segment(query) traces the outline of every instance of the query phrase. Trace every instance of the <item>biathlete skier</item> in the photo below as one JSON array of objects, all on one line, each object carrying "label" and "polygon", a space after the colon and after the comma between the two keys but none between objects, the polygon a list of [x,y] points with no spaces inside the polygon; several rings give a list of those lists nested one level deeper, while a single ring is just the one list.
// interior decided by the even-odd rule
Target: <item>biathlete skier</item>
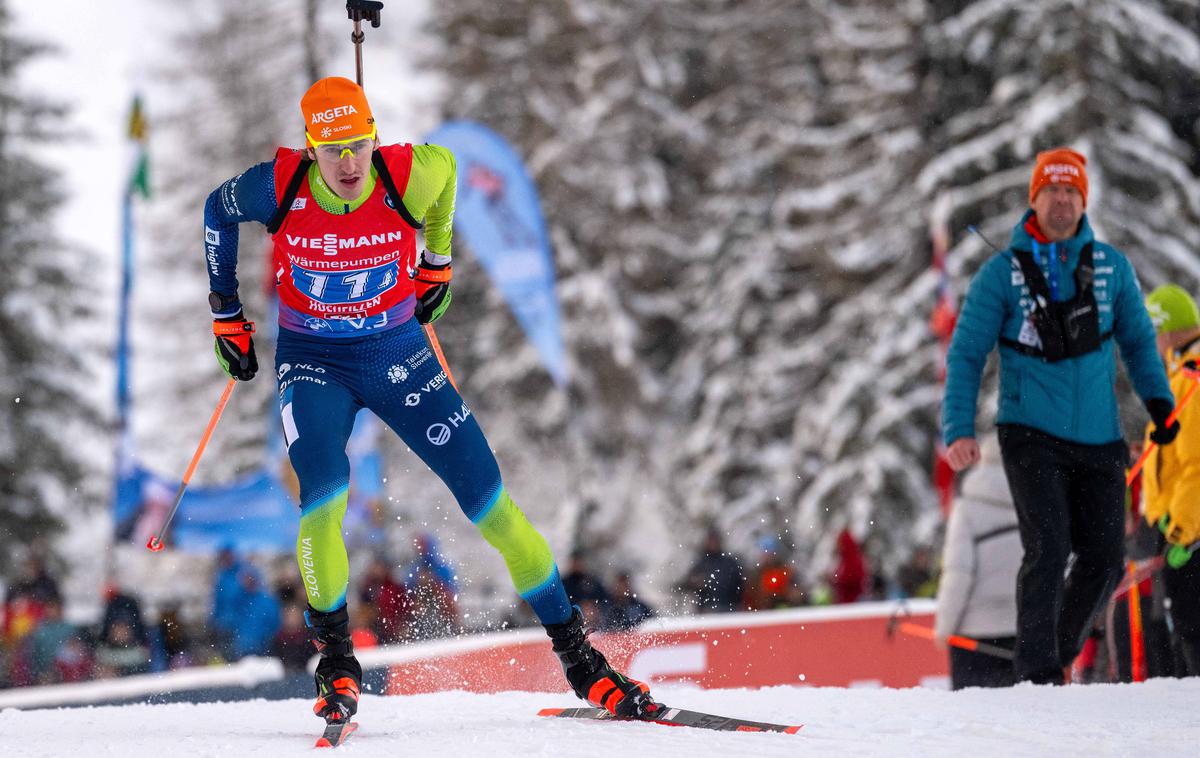
[{"label": "biathlete skier", "polygon": [[[280,326],[276,356],[279,404],[288,452],[300,484],[300,528],[296,554],[308,602],[306,617],[318,652],[316,714],[331,722],[348,720],[357,710],[362,671],[352,649],[347,608],[348,560],[341,529],[347,502],[349,463],[345,450],[357,411],[367,407],[386,423],[448,486],[463,511],[505,561],[517,590],[547,630],[568,682],[578,696],[621,717],[644,718],[659,711],[646,685],[618,674],[586,638],[581,611],[570,604],[546,540],[533,528],[504,488],[497,463],[470,409],[450,383],[421,326],[442,316],[451,302],[451,242],[456,183],[455,159],[448,149],[436,145],[381,144],[364,90],[348,79],[333,76],[316,82],[301,99],[307,145],[301,150],[280,148],[272,161],[261,163],[222,184],[208,197],[205,207],[205,244],[217,359],[235,380],[252,380],[258,368],[249,322],[239,301],[236,273],[239,222],[256,221],[267,226],[272,238]],[[424,227],[425,249],[417,255],[416,234]]]}]

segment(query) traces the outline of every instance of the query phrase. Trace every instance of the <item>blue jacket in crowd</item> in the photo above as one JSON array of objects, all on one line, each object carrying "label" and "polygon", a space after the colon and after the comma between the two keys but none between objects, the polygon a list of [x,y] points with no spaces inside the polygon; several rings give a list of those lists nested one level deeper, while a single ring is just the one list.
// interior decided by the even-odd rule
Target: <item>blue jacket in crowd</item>
[{"label": "blue jacket in crowd", "polygon": [[[1102,334],[1112,331],[1113,336],[1094,352],[1052,363],[1001,344],[999,407],[995,423],[1024,425],[1068,441],[1084,444],[1106,444],[1122,439],[1114,386],[1116,370],[1113,345],[1118,345],[1134,387],[1143,400],[1172,397],[1165,370],[1156,350],[1154,328],[1145,307],[1136,274],[1126,257],[1110,245],[1095,240],[1085,214],[1075,237],[1061,242],[1038,245],[1042,274],[1057,285],[1056,301],[1069,300],[1075,296],[1074,272],[1085,244],[1092,241],[1095,272],[1094,288]],[[972,280],[949,347],[943,417],[943,439],[946,445],[962,437],[974,437],[977,399],[986,358],[1002,337],[1019,343],[1024,326],[1027,343],[1033,324],[1026,325],[1030,294],[1012,249],[1034,250],[1036,243],[1025,226],[1033,210],[1028,211],[1013,231],[1009,248],[992,256]]]}]

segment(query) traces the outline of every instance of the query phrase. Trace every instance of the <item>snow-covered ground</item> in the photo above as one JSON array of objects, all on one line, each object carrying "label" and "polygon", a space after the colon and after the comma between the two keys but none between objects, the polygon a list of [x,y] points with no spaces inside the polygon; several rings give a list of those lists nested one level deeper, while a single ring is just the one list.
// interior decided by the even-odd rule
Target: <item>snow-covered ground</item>
[{"label": "snow-covered ground", "polygon": [[[1073,686],[1062,688],[1023,686],[1005,690],[855,689],[781,687],[758,690],[701,690],[661,687],[655,691],[665,702],[697,710],[773,722],[805,724],[799,734],[723,733],[645,724],[601,723],[537,717],[538,709],[579,704],[564,693],[508,693],[485,695],[457,692],[401,697],[365,697],[359,718],[361,730],[338,751],[347,756],[427,756],[550,757],[604,755],[698,758],[702,756],[966,756],[1119,756],[1191,753],[1200,742],[1194,704],[1200,700],[1200,679],[1151,681],[1144,684]],[[0,712],[0,741],[6,756],[159,756],[174,758],[251,755],[257,758],[306,754],[321,727],[305,700],[211,704],[180,704]]]}]

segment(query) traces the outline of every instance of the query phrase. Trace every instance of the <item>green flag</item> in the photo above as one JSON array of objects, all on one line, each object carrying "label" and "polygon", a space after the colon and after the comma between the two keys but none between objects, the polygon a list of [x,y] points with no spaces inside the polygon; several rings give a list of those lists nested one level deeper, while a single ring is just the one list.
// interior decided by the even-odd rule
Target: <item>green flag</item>
[{"label": "green flag", "polygon": [[143,198],[149,198],[150,192],[148,162],[147,135],[148,128],[143,110],[140,96],[135,96],[131,107],[128,130],[128,136],[136,145],[136,152],[128,186],[128,193],[138,192]]}]

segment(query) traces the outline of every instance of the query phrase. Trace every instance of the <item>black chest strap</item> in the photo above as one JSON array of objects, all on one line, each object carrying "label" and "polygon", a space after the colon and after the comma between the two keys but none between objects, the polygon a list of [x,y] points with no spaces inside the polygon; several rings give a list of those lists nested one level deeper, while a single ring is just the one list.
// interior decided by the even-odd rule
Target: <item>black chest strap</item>
[{"label": "black chest strap", "polygon": [[298,193],[301,183],[304,179],[312,162],[309,158],[302,158],[299,165],[289,181],[282,198],[275,212],[267,226],[268,233],[274,235],[279,231]]},{"label": "black chest strap", "polygon": [[[282,226],[312,163],[311,159],[303,158],[289,181],[279,205],[267,226],[268,234],[275,235]],[[424,225],[414,219],[404,204],[380,151],[376,150],[372,156],[372,164],[384,186],[389,203],[409,226],[419,231]]]},{"label": "black chest strap", "polygon": [[423,227],[422,223],[413,218],[403,203],[402,196],[398,191],[380,151],[376,150],[372,156],[372,163],[376,170],[379,178],[383,183],[388,197],[393,207],[405,221],[414,229],[419,230]]}]

